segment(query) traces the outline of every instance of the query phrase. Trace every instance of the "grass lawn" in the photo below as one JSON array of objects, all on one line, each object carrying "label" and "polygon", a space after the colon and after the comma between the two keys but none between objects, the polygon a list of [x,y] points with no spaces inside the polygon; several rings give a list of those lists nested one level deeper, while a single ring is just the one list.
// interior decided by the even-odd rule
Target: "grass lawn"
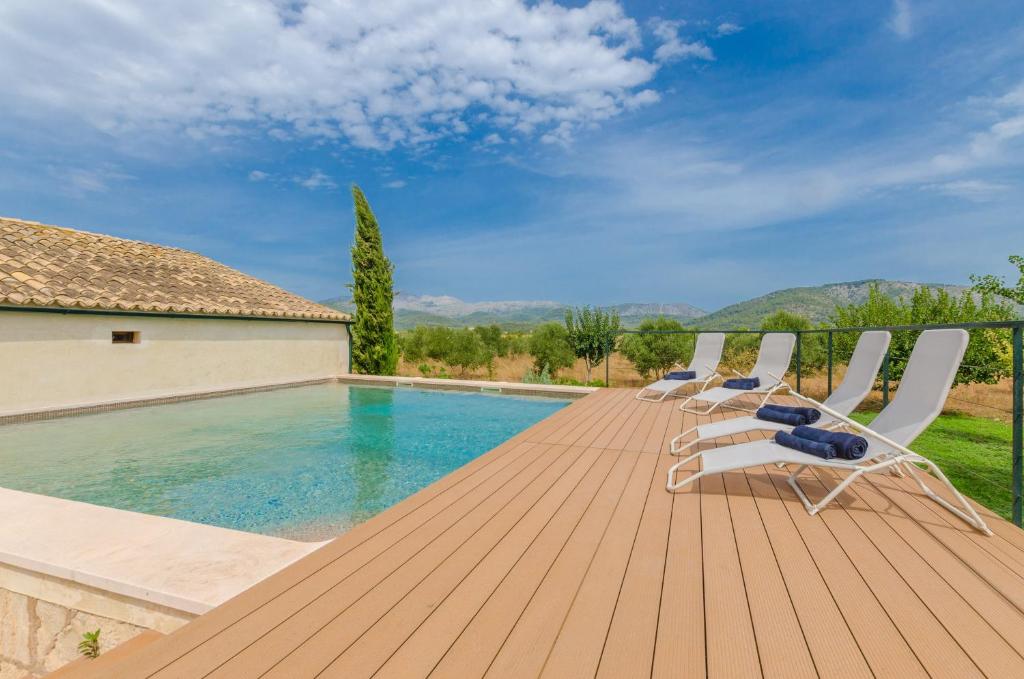
[{"label": "grass lawn", "polygon": [[[1007,519],[1011,519],[1012,503],[1011,425],[1002,422],[959,414],[950,414],[939,417],[910,447],[936,462],[954,485],[962,492]],[[867,425],[877,413],[856,413],[853,418]]]}]

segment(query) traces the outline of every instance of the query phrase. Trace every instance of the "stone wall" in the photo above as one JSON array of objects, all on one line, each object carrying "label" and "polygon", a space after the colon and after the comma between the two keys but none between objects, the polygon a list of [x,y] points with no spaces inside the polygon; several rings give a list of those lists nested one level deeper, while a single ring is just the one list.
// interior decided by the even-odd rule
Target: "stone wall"
[{"label": "stone wall", "polygon": [[100,644],[101,652],[111,649],[141,632],[143,628],[135,625],[72,609],[5,589],[0,589],[0,679],[33,679],[40,677],[80,657],[77,647],[84,632],[101,629]]}]

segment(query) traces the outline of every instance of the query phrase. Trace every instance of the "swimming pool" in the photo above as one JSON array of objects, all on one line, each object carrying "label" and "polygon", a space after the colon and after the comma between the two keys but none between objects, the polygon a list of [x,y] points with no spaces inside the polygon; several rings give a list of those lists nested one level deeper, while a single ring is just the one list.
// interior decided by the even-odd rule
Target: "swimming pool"
[{"label": "swimming pool", "polygon": [[0,426],[0,486],[112,507],[301,540],[329,539],[376,514],[562,408],[568,400],[332,383],[52,420]]}]

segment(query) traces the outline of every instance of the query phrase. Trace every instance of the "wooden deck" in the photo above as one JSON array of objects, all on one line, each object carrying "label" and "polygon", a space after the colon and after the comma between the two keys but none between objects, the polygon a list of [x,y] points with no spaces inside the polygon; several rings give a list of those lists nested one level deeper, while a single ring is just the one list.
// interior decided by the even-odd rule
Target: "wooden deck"
[{"label": "wooden deck", "polygon": [[[670,438],[697,421],[671,404],[637,403],[629,390],[602,390],[577,402],[165,638],[156,640],[101,674],[106,677],[537,677],[900,677],[1024,677],[1024,532],[986,512],[996,537],[982,536],[896,478],[885,476],[855,483],[838,503],[814,518],[806,513],[774,467],[706,479],[690,490],[671,495],[664,488]],[[86,668],[74,677],[100,676]]]}]

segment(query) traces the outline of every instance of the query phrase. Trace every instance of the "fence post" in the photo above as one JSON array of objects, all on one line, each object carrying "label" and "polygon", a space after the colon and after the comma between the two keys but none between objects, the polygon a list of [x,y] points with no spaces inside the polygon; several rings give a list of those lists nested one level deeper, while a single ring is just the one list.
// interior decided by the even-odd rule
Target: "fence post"
[{"label": "fence post", "polygon": [[833,389],[833,334],[831,330],[827,334],[827,395],[831,396]]},{"label": "fence post", "polygon": [[1012,516],[1014,524],[1022,526],[1022,477],[1024,477],[1024,456],[1021,451],[1024,446],[1024,399],[1024,360],[1022,348],[1022,335],[1024,329],[1018,324],[1012,331],[1012,368],[1013,376],[1012,387],[1013,395],[1012,418],[1012,465],[1013,499]]},{"label": "fence post", "polygon": [[798,330],[796,333],[796,381],[796,391],[801,394],[801,383],[802,361],[802,340],[803,332]]},{"label": "fence post", "polygon": [[605,354],[606,376],[605,383],[606,387],[610,387],[610,368],[609,364],[610,358],[610,349],[611,341],[606,337],[605,346]]},{"label": "fence post", "polygon": [[883,408],[889,404],[889,383],[890,361],[890,352],[887,350],[883,360],[882,369],[882,386]]}]

